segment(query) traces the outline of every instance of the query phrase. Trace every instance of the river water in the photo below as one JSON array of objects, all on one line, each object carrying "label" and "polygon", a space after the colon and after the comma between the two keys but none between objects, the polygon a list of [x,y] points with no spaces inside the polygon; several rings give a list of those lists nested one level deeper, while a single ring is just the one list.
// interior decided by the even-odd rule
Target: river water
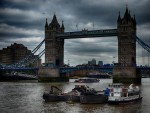
[{"label": "river water", "polygon": [[[11,82],[0,82],[0,113],[149,113],[150,111],[150,78],[144,78],[143,77],[141,86],[143,99],[141,102],[126,104],[122,105],[118,105],[98,104],[83,104],[77,103],[57,102],[50,102],[46,103],[42,98],[43,92],[45,91],[49,91],[51,85],[56,85],[61,88],[65,91],[69,91],[73,88],[75,84],[79,84],[77,83],[73,83],[74,80],[70,80],[70,82],[62,83],[39,83],[36,81],[31,81]],[[108,86],[109,83],[113,83],[111,79],[104,79],[99,81],[101,82],[99,83],[92,83],[86,84],[91,87],[95,88],[98,90],[103,89]]]}]

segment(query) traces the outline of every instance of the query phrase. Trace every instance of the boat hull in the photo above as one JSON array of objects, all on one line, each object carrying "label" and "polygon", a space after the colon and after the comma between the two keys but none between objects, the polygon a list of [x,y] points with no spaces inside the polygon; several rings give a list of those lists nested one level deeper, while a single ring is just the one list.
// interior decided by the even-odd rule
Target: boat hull
[{"label": "boat hull", "polygon": [[43,94],[43,98],[46,102],[50,102],[61,101],[67,101],[68,100],[68,96],[66,95],[57,95],[45,93]]},{"label": "boat hull", "polygon": [[76,102],[80,102],[80,96],[75,95],[71,95],[69,96],[68,97],[68,101]]},{"label": "boat hull", "polygon": [[115,101],[110,100],[112,101],[109,101],[108,99],[108,103],[111,104],[122,104],[135,102],[142,100],[142,97],[138,97],[140,98],[130,99],[132,100],[127,100]]},{"label": "boat hull", "polygon": [[80,103],[85,104],[100,104],[107,103],[108,99],[108,96],[104,95],[81,95],[80,98]]},{"label": "boat hull", "polygon": [[80,102],[80,96],[74,95],[58,95],[46,93],[43,94],[43,98],[46,102],[50,102],[61,101],[69,101],[76,102]]}]

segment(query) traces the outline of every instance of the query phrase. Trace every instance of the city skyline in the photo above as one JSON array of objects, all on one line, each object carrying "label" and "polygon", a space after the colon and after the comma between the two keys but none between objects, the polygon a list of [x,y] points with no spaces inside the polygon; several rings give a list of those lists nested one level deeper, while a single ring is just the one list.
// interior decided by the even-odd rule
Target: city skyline
[{"label": "city skyline", "polygon": [[[2,18],[0,20],[1,21],[0,26],[0,45],[1,43],[0,49],[8,46],[12,43],[16,42],[21,43],[28,47],[28,49],[33,50],[44,38],[44,27],[46,18],[48,19],[48,23],[50,23],[52,18],[55,12],[60,25],[63,19],[66,31],[75,31],[84,29],[92,30],[112,28],[117,28],[117,22],[118,12],[120,11],[121,16],[123,16],[125,11],[126,5],[127,4],[132,16],[135,14],[137,22],[137,36],[141,38],[145,42],[149,45],[150,43],[149,39],[150,33],[149,34],[150,26],[150,14],[145,12],[148,8],[150,4],[148,0],[140,1],[135,5],[136,0],[127,1],[111,0],[103,0],[99,1],[95,0],[91,2],[88,0],[78,0],[74,1],[64,0],[42,0],[44,1],[38,0],[21,0],[23,1],[15,0],[14,1],[8,0],[2,0],[1,2],[0,14]],[[117,37],[107,37],[103,38],[91,38],[75,39],[65,40],[65,48],[64,52],[66,65],[69,59],[71,65],[75,65],[85,63],[94,57],[97,61],[100,60],[104,61],[106,63],[112,63],[115,56],[115,62],[117,62],[118,51],[117,44]],[[138,55],[138,60],[142,62],[142,56]],[[43,47],[38,51],[42,51]],[[44,56],[41,58],[44,59]]]}]

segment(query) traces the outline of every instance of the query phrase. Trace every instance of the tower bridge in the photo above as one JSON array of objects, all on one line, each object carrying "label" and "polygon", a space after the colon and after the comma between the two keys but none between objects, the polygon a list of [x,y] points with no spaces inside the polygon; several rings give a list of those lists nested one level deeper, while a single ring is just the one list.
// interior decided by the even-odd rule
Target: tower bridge
[{"label": "tower bridge", "polygon": [[[64,40],[67,39],[85,38],[104,37],[117,36],[118,40],[118,63],[116,66],[109,68],[113,73],[113,82],[122,82],[141,83],[141,79],[140,72],[143,69],[150,69],[150,67],[144,68],[137,68],[136,65],[136,42],[138,42],[149,54],[150,52],[150,46],[146,44],[140,39],[136,36],[136,21],[135,16],[131,16],[130,12],[129,11],[127,7],[123,17],[121,17],[119,12],[117,23],[117,28],[113,29],[93,30],[86,30],[71,32],[65,32],[65,28],[63,23],[63,21],[61,27],[57,20],[55,13],[52,20],[48,25],[48,22],[46,18],[45,29],[45,38],[34,50],[35,52],[40,48],[44,41],[45,43],[45,49],[41,52],[39,56],[43,55],[44,51],[45,53],[45,63],[47,67],[43,67],[39,69],[38,73],[40,78],[48,79],[51,78],[59,78],[61,73],[66,73],[70,71],[81,69],[82,68],[60,68],[64,66]],[[34,61],[32,57],[32,56],[29,55],[17,64],[10,66],[11,67],[19,66],[29,64],[26,62]],[[107,68],[102,68],[105,69]]]},{"label": "tower bridge", "polygon": [[[120,16],[120,13],[119,13],[117,21],[117,28],[115,29],[92,30],[88,31],[89,30],[85,30],[73,32],[65,32],[65,28],[63,22],[61,26],[59,24],[55,14],[50,24],[49,25],[46,19],[45,28],[45,63],[56,66],[60,67],[64,65],[64,40],[67,39],[85,38],[104,37],[113,36],[117,36],[118,40],[118,65],[114,67],[113,68],[113,78],[114,82],[127,82],[125,81],[131,82],[135,82],[140,83],[141,81],[140,73],[140,69],[136,68],[136,21],[135,16],[131,16],[130,12],[129,11],[127,7],[123,17]],[[56,71],[54,74],[56,75]]]}]

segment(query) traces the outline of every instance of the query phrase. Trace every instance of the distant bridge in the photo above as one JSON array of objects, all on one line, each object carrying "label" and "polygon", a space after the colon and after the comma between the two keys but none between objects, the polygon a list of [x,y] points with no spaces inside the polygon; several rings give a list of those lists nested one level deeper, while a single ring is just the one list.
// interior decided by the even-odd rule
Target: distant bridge
[{"label": "distant bridge", "polygon": [[111,72],[112,74],[112,71],[113,67],[101,67],[87,66],[83,67],[85,66],[81,67],[60,67],[59,70],[60,68],[60,73],[66,73],[79,70],[93,70],[102,71],[110,73]]},{"label": "distant bridge", "polygon": [[[110,73],[112,73],[113,67],[115,66],[104,67],[106,66],[101,67],[87,66],[82,66],[80,67],[60,67],[59,70],[60,68],[60,73],[66,73],[79,70],[93,70],[102,71]],[[148,67],[143,67],[145,66],[141,67],[143,66],[137,66],[136,68],[141,70],[142,71],[146,70],[150,70],[150,67],[146,66]]]}]

